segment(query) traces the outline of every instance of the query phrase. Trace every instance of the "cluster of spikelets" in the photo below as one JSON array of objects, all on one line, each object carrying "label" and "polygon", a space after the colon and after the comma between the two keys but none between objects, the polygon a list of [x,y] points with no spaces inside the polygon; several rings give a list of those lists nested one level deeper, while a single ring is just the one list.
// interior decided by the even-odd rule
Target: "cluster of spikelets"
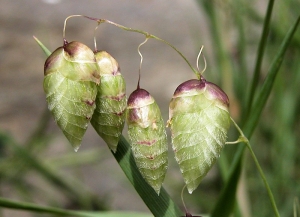
[{"label": "cluster of spikelets", "polygon": [[[168,160],[167,152],[168,148],[166,129],[159,107],[152,96],[145,90],[138,87],[129,97],[127,103],[124,77],[122,77],[117,61],[105,51],[93,51],[82,43],[73,41],[69,43],[65,41],[63,46],[58,48],[47,58],[44,68],[44,88],[48,105],[58,125],[77,152],[88,125],[89,121],[112,151],[116,153],[118,144],[126,119],[128,127],[128,134],[136,164],[147,183],[159,194],[167,170]],[[171,131],[173,150],[189,192],[193,192],[219,156],[222,148],[225,144],[230,122],[228,97],[219,87],[200,76],[200,79],[193,79],[180,84],[175,91],[170,103],[168,125]]]}]

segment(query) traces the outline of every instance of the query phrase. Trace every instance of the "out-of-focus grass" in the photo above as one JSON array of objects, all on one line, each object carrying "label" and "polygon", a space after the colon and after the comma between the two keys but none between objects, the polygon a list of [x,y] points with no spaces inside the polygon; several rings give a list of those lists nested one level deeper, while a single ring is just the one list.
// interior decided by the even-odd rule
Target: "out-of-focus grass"
[{"label": "out-of-focus grass", "polygon": [[[270,97],[252,138],[251,142],[270,184],[282,216],[291,216],[293,212],[292,207],[294,197],[300,195],[299,180],[300,180],[299,171],[300,162],[297,158],[300,152],[297,142],[300,136],[297,132],[300,132],[299,105],[300,98],[298,89],[300,73],[299,62],[300,54],[299,43],[300,35],[298,30],[294,36],[286,53]],[[245,111],[249,109],[246,101],[249,94],[251,81],[255,67],[255,60],[264,21],[267,2],[250,1],[214,1],[198,0],[199,5],[206,13],[210,31],[212,35],[219,35],[211,37],[214,50],[214,56],[209,58],[216,59],[216,68],[220,70],[220,83],[227,92],[226,77],[224,79],[224,70],[228,70],[228,67],[224,67],[224,61],[220,61],[220,54],[227,54],[221,59],[229,61],[225,65],[230,65],[233,79],[233,93],[229,88],[229,94],[233,94],[233,106],[232,116],[238,119],[240,124],[245,121]],[[269,66],[290,26],[295,22],[300,13],[296,8],[300,8],[300,3],[295,1],[275,1],[272,14],[268,36],[257,83],[258,91],[263,83]],[[246,175],[239,181],[243,183],[245,193],[239,197],[236,216],[268,216],[272,212],[266,191],[263,186],[256,169],[247,154],[244,157],[243,169]],[[228,165],[224,166],[224,160],[220,160],[220,168],[224,169],[230,166],[231,160],[237,147],[227,147],[224,152]],[[202,206],[203,210],[211,210],[215,202],[211,195],[209,196],[212,200],[206,207]],[[206,197],[205,189],[198,194]],[[233,40],[227,36],[234,36]],[[233,141],[234,133],[230,137]],[[229,35],[226,31],[232,32]],[[219,197],[215,196],[215,201]]]}]

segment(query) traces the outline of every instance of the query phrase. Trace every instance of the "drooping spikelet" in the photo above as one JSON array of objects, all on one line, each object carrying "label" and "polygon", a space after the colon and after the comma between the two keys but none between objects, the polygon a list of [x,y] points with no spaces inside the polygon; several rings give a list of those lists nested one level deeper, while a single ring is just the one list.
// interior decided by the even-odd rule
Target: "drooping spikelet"
[{"label": "drooping spikelet", "polygon": [[171,128],[172,144],[175,154],[175,158],[178,163],[189,193],[193,192],[218,158],[227,138],[227,133],[230,125],[229,102],[227,95],[216,85],[202,78],[199,80],[193,79],[185,82],[178,86],[171,100],[169,108],[169,119],[168,124]]},{"label": "drooping spikelet", "polygon": [[130,96],[128,100],[127,115],[128,133],[131,144],[132,151],[138,168],[144,178],[151,187],[159,194],[167,169],[168,162],[167,149],[167,140],[164,121],[163,121],[160,110],[154,99],[146,90],[137,88]]},{"label": "drooping spikelet", "polygon": [[83,136],[85,133],[89,122],[92,117],[95,107],[95,100],[97,92],[96,86],[100,81],[100,76],[99,69],[92,50],[91,50],[85,45],[79,42],[74,41],[69,43],[65,42],[64,46],[57,48],[46,60],[44,68],[44,90],[46,94],[46,99],[48,103],[48,107],[55,119],[58,125],[66,137],[72,145],[75,151],[77,151],[81,143]]},{"label": "drooping spikelet", "polygon": [[100,51],[95,53],[95,57],[100,70],[101,79],[101,83],[98,87],[98,92],[96,100],[96,108],[94,114],[92,118],[91,123],[94,128],[107,144],[110,149],[114,152],[116,152],[118,143],[124,127],[125,119],[125,111],[127,106],[126,93],[126,84],[124,79],[120,72],[119,66],[116,60],[109,54],[105,51]]}]

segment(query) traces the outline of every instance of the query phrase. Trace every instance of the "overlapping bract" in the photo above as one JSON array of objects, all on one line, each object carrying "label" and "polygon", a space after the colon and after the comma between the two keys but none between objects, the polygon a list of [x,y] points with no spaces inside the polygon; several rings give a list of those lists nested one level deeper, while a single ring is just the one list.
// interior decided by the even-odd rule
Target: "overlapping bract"
[{"label": "overlapping bract", "polygon": [[188,190],[191,194],[196,189],[204,177],[218,158],[227,138],[227,134],[230,124],[230,117],[228,109],[229,105],[229,101],[227,96],[218,86],[203,79],[199,80],[194,79],[185,82],[178,86],[171,100],[169,110],[169,119],[168,123],[171,129],[172,143],[173,149],[175,154],[175,158],[179,166]]},{"label": "overlapping bract", "polygon": [[128,100],[127,115],[128,133],[131,144],[132,151],[138,168],[144,178],[151,187],[159,194],[167,170],[168,160],[167,152],[168,148],[167,143],[167,139],[164,122],[162,118],[160,110],[157,104],[151,95],[145,89],[136,89],[130,96]]},{"label": "overlapping bract", "polygon": [[100,51],[95,53],[95,57],[100,70],[101,80],[101,84],[97,87],[98,91],[96,101],[96,108],[94,114],[92,118],[91,123],[94,128],[107,144],[112,151],[116,152],[118,143],[124,126],[125,118],[125,111],[127,106],[126,91],[126,86],[125,81],[123,77],[120,72],[119,66],[116,60],[109,54],[105,51]]}]

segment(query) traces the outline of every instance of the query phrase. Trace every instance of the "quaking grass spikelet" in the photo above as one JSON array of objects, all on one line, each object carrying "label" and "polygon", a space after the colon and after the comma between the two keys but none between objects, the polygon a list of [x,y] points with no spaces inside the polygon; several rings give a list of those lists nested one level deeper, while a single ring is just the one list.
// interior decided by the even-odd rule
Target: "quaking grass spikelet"
[{"label": "quaking grass spikelet", "polygon": [[229,103],[227,95],[216,85],[207,81],[202,76],[200,80],[195,79],[187,81],[178,86],[171,100],[169,108],[169,119],[168,124],[171,128],[172,146],[175,154],[175,158],[178,163],[189,193],[192,193],[197,187],[218,158],[227,138],[227,133],[230,126]]},{"label": "quaking grass spikelet", "polygon": [[61,130],[72,145],[75,151],[78,150],[95,108],[95,100],[97,92],[97,86],[100,82],[100,75],[98,66],[95,59],[93,51],[85,45],[79,42],[74,41],[69,43],[65,41],[64,46],[57,48],[46,60],[44,68],[44,90],[46,94],[46,99],[48,103],[48,107]]},{"label": "quaking grass spikelet", "polygon": [[133,154],[138,168],[144,178],[151,187],[159,194],[167,169],[168,162],[167,149],[167,139],[164,122],[161,115],[160,109],[154,99],[146,90],[138,88],[129,97],[128,101],[127,114],[128,134]]},{"label": "quaking grass spikelet", "polygon": [[97,88],[96,108],[94,114],[92,118],[91,123],[94,128],[107,144],[110,149],[114,152],[116,152],[118,143],[124,127],[125,119],[125,111],[127,106],[126,91],[126,86],[125,81],[122,75],[121,75],[119,66],[117,62],[110,54],[105,51],[100,51],[95,53],[95,57],[98,65],[100,69],[101,80],[101,84]]}]

